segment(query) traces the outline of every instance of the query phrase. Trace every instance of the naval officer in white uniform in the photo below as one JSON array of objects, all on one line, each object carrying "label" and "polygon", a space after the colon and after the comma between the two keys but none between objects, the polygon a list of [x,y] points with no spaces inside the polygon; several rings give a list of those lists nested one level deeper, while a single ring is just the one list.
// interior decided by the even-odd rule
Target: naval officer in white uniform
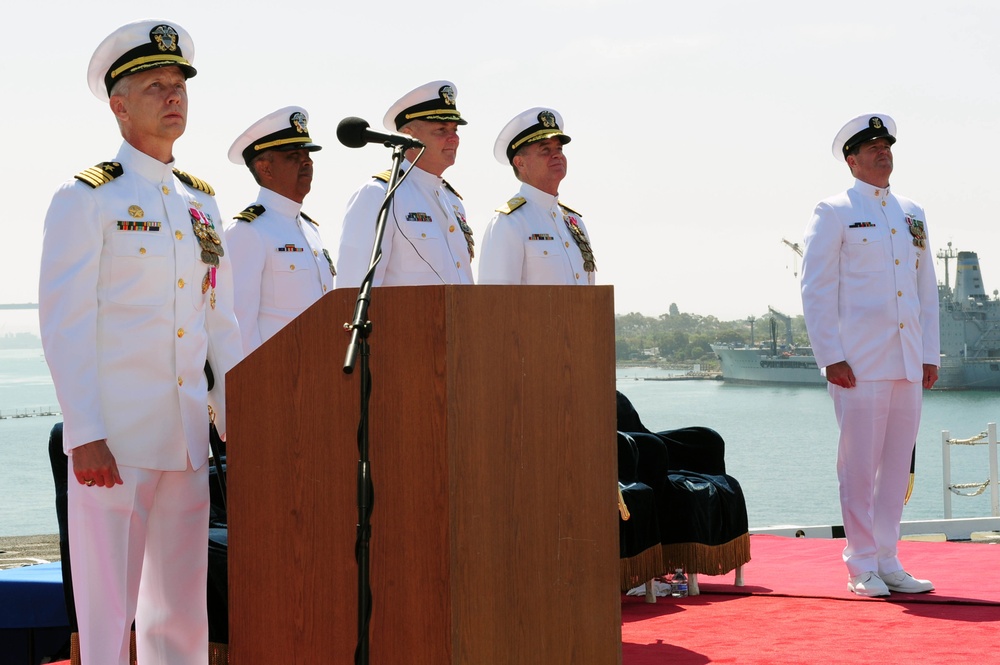
[{"label": "naval officer in white uniform", "polygon": [[[114,113],[124,140],[114,160],[86,169],[55,192],[45,220],[39,291],[39,312],[43,345],[64,418],[63,440],[72,473],[68,489],[69,536],[82,665],[127,665],[130,628],[135,619],[138,662],[148,665],[204,665],[208,659],[207,574],[209,408],[213,407],[219,431],[225,433],[225,374],[241,357],[240,335],[232,304],[232,275],[221,232],[221,219],[211,186],[174,168],[173,144],[183,133],[187,119],[187,79],[194,76],[194,46],[186,30],[167,20],[143,20],[120,27],[98,46],[87,70],[90,89]],[[210,390],[206,361],[215,377]]]},{"label": "naval officer in white uniform", "polygon": [[801,289],[806,325],[818,365],[824,369],[840,430],[837,473],[847,546],[842,554],[849,573],[848,589],[860,596],[885,596],[891,592],[916,593],[933,590],[932,583],[908,575],[896,553],[911,457],[919,425],[923,389],[930,389],[937,379],[940,353],[937,287],[924,210],[914,202],[893,192],[888,181],[893,168],[892,146],[896,141],[896,126],[891,117],[880,114],[868,114],[852,119],[838,132],[833,144],[833,156],[848,165],[855,180],[853,188],[819,203],[806,230]]},{"label": "naval officer in white uniform", "polygon": [[[474,256],[473,232],[466,220],[466,213],[460,196],[441,175],[455,163],[459,144],[458,126],[468,124],[457,109],[457,90],[452,82],[440,80],[430,82],[411,91],[395,102],[385,114],[383,125],[391,131],[407,134],[421,141],[426,148],[423,155],[395,193],[382,242],[382,257],[374,276],[373,286],[456,284],[473,284],[471,262]],[[376,175],[354,194],[347,205],[336,264],[338,268],[337,287],[358,287],[368,271],[374,242],[377,215],[385,196],[389,175],[388,171]],[[406,150],[403,171],[409,170],[418,151]]]},{"label": "naval officer in white uniform", "polygon": [[241,331],[244,352],[249,354],[333,287],[336,273],[330,253],[325,247],[317,224],[301,210],[304,199],[311,189],[313,170],[312,153],[321,149],[309,136],[307,110],[291,105],[271,113],[253,124],[236,139],[229,150],[228,157],[234,163],[247,166],[260,188],[256,201],[236,216],[225,233],[234,273],[235,308]]},{"label": "naval officer in white uniform", "polygon": [[520,113],[501,130],[494,147],[494,156],[501,164],[510,164],[521,185],[518,195],[501,207],[489,223],[483,237],[478,280],[480,284],[591,285],[595,283],[596,266],[588,235],[580,214],[559,201],[558,189],[567,172],[567,161],[562,148],[572,139],[562,131],[562,116],[552,108],[536,107]]}]

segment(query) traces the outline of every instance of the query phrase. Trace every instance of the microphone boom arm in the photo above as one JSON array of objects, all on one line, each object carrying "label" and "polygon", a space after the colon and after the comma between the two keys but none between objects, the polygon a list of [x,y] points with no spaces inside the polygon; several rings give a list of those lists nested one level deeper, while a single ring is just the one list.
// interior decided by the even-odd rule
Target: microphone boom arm
[{"label": "microphone boom arm", "polygon": [[[376,268],[382,257],[381,246],[386,226],[388,213],[395,191],[409,172],[400,174],[406,146],[396,144],[393,148],[393,162],[386,194],[378,214],[369,269],[360,286],[352,322],[343,324],[345,329],[351,331],[351,338],[346,354],[343,371],[348,374],[352,373],[359,353],[361,358],[360,395],[360,419],[357,434],[359,457],[357,468],[357,514],[355,554],[358,570],[358,627],[355,655],[355,665],[369,665],[370,624],[372,597],[370,583],[370,557],[371,517],[374,498],[374,489],[371,476],[369,430],[369,405],[372,385],[369,363],[370,349],[368,339],[373,327],[367,316]],[[424,153],[422,149],[414,160],[414,165]]]},{"label": "microphone boom arm", "polygon": [[[366,319],[376,268],[382,257],[381,247],[387,222],[388,210],[396,190],[407,174],[400,175],[405,147],[397,145],[393,147],[392,164],[386,195],[379,210],[369,269],[362,281],[356,302],[355,312],[351,323],[345,323],[344,328],[353,333],[347,350],[342,372],[349,374],[353,372],[362,336],[367,338],[371,331],[371,322]],[[422,149],[414,161],[414,165],[423,153]]]}]

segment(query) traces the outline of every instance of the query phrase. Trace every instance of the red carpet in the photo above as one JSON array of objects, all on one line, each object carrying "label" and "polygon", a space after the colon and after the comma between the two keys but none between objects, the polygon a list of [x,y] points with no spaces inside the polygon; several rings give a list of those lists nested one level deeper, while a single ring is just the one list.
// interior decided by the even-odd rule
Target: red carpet
[{"label": "red carpet", "polygon": [[[844,540],[809,538],[790,538],[755,534],[751,539],[751,562],[744,567],[745,588],[733,587],[733,574],[722,577],[698,577],[702,592],[849,599],[862,600],[847,590],[847,573],[841,557]],[[932,543],[903,541],[899,545],[899,555],[905,566],[915,577],[932,580],[936,588],[932,593],[911,595],[895,594],[889,598],[889,603],[898,601],[930,603],[1000,603],[1000,547],[991,544],[947,542]]]},{"label": "red carpet", "polygon": [[995,636],[1000,625],[1000,606],[939,605],[924,603],[849,602],[826,599],[765,596],[723,596],[711,594],[676,601],[661,598],[652,606],[632,597],[623,602],[623,665],[726,663],[907,663],[991,662],[997,648]]},{"label": "red carpet", "polygon": [[934,580],[936,591],[917,595],[894,594],[886,599],[860,599],[846,590],[847,573],[840,557],[844,540],[751,536],[752,561],[744,568],[745,587],[733,586],[733,574],[717,577],[698,576],[702,595],[683,599],[659,598],[655,604],[646,604],[643,598],[622,596],[622,665],[701,664],[707,663],[790,664],[840,663],[884,665],[920,663],[994,662],[1000,625],[1000,546],[987,544],[900,542],[900,556],[907,568],[917,576]]},{"label": "red carpet", "polygon": [[945,663],[966,659],[991,661],[997,647],[995,637],[1000,626],[1000,548],[994,545],[965,543],[900,543],[900,555],[908,569],[935,582],[935,592],[917,595],[894,594],[886,599],[860,599],[846,590],[846,571],[840,558],[844,540],[796,539],[762,535],[751,537],[752,560],[744,569],[745,587],[734,587],[732,574],[722,577],[698,576],[703,595],[684,599],[658,598],[656,604],[646,604],[642,598],[622,596],[623,665],[650,665],[664,663]]}]

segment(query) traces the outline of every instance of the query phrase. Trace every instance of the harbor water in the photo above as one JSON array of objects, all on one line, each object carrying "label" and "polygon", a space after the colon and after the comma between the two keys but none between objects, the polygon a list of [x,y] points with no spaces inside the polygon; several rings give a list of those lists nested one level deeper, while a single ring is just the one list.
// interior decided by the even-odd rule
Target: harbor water
[{"label": "harbor water", "polygon": [[62,420],[59,415],[36,415],[59,410],[49,371],[40,348],[28,349],[0,349],[0,536],[16,536],[58,533],[54,500],[54,485],[48,453],[48,434],[54,424]]},{"label": "harbor water", "polygon": [[[659,381],[670,373],[659,369],[618,368],[617,389],[629,397],[648,429],[655,431],[698,425],[714,428],[725,438],[727,472],[739,481],[746,496],[750,528],[787,525],[841,525],[836,469],[838,431],[830,397],[825,386],[779,386],[727,384],[721,381]],[[969,438],[986,430],[987,423],[1000,421],[1000,392],[946,392],[926,391],[918,439],[914,490],[902,516],[905,521],[944,518],[941,431],[948,430],[952,438]],[[952,484],[980,483],[989,479],[989,461],[987,445],[975,446],[951,446]],[[991,514],[989,489],[974,497],[952,497],[952,517],[983,517]]]},{"label": "harbor water", "polygon": [[[742,386],[711,380],[664,380],[677,372],[647,368],[618,368],[617,386],[633,403],[647,427],[655,431],[695,425],[709,426],[725,438],[727,471],[740,481],[746,496],[751,527],[841,524],[835,467],[837,431],[830,399],[824,387]],[[57,533],[53,485],[47,449],[48,432],[60,416],[32,415],[57,409],[57,401],[41,348],[29,349],[0,349],[0,537]],[[988,422],[1000,421],[1000,392],[931,392],[925,393],[924,410],[917,446],[916,479],[913,495],[904,512],[904,520],[942,519],[943,515],[941,430],[949,430],[954,438],[968,438],[985,430]],[[959,446],[952,449],[952,482],[977,484],[990,478],[987,446]],[[953,497],[954,517],[981,517],[990,515],[990,493],[988,489],[977,497]]]}]

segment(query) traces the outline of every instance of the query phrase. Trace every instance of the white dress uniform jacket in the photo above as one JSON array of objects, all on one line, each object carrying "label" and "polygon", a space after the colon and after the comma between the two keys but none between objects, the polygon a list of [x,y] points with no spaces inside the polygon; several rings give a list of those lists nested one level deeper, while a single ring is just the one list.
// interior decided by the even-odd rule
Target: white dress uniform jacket
[{"label": "white dress uniform jacket", "polygon": [[567,225],[571,216],[586,237],[586,229],[579,214],[562,206],[556,197],[523,182],[517,197],[513,199],[491,219],[484,234],[479,266],[479,284],[548,285],[591,285],[595,283],[595,272],[585,270],[582,253]]},{"label": "white dress uniform jacket", "polygon": [[[104,438],[119,465],[169,471],[185,470],[189,458],[195,470],[207,462],[209,421],[207,403],[212,402],[220,432],[225,432],[225,375],[241,358],[240,336],[232,302],[232,278],[228,256],[223,256],[216,272],[217,288],[202,289],[208,270],[192,226],[192,209],[200,211],[221,231],[221,219],[214,197],[177,179],[171,165],[157,161],[124,142],[116,158],[125,173],[94,189],[76,179],[66,183],[55,193],[45,220],[39,292],[41,336],[64,419],[64,450]],[[216,383],[210,395],[207,390],[205,359],[209,359]]]},{"label": "white dress uniform jacket", "polygon": [[329,252],[325,249],[316,223],[301,214],[301,204],[262,187],[256,203],[241,214],[225,233],[233,267],[236,315],[240,326],[244,353],[249,354],[333,287],[335,273]]},{"label": "white dress uniform jacket", "polygon": [[[472,284],[472,233],[466,222],[465,210],[460,198],[442,178],[417,168],[413,169],[396,191],[389,212],[382,244],[382,256],[374,277],[373,286],[457,284]],[[386,193],[387,183],[377,176],[359,189],[349,201],[343,224],[337,261],[337,287],[358,287],[368,270],[373,246],[378,212]],[[403,171],[410,168],[409,162],[403,161]]]},{"label": "white dress uniform jacket", "polygon": [[818,203],[806,232],[801,284],[805,321],[817,363],[821,368],[846,360],[859,381],[898,380],[922,382],[922,364],[939,365],[940,346],[937,287],[932,254],[928,249],[925,214],[919,204],[858,180],[852,189]]}]

